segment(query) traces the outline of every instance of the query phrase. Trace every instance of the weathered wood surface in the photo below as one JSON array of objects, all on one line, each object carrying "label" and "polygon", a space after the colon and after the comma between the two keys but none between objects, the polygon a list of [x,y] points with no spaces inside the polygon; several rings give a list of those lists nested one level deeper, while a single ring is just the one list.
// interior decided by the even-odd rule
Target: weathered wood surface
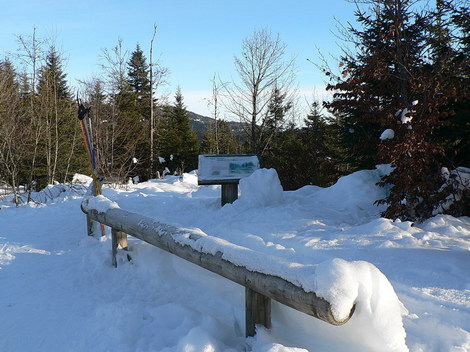
[{"label": "weathered wood surface", "polygon": [[94,222],[87,213],[86,219],[87,221],[87,233],[89,236],[93,236],[94,234]]},{"label": "weathered wood surface", "polygon": [[228,184],[222,184],[221,187],[221,205],[224,206],[225,204],[232,203],[236,200],[238,199],[238,184],[236,183],[230,183]]},{"label": "weathered wood surface", "polygon": [[271,326],[271,299],[263,295],[256,292],[249,288],[245,288],[245,316],[246,336],[255,336],[255,329],[256,325],[262,325],[270,330]]},{"label": "weathered wood surface", "polygon": [[111,227],[115,231],[120,231],[140,239],[233,281],[255,292],[302,312],[334,325],[341,325],[347,322],[353,314],[354,306],[352,308],[349,316],[343,320],[336,320],[332,313],[330,303],[313,292],[306,292],[300,287],[282,278],[250,270],[243,266],[236,265],[222,258],[222,253],[218,252],[214,255],[207,253],[200,252],[188,245],[177,242],[173,236],[178,235],[187,235],[187,231],[165,224],[144,216],[117,208],[110,209],[103,213],[87,208],[87,199],[82,205],[82,210],[92,219]]},{"label": "weathered wood surface", "polygon": [[127,234],[121,231],[119,231],[114,228],[111,229],[112,241],[112,263],[114,267],[117,267],[117,260],[116,258],[118,247],[121,247],[121,249],[126,250],[128,249],[127,238]]}]

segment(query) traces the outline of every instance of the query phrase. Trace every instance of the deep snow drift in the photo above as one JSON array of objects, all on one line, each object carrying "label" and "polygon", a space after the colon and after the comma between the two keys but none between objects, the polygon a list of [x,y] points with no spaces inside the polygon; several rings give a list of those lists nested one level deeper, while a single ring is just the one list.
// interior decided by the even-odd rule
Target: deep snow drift
[{"label": "deep snow drift", "polygon": [[42,205],[31,205],[15,208],[6,202],[1,203],[0,220],[0,351],[225,351],[230,352],[248,349],[261,352],[338,351],[469,351],[470,345],[470,219],[439,215],[421,224],[386,220],[379,217],[380,209],[371,203],[383,196],[383,189],[374,186],[384,169],[358,172],[340,179],[334,186],[327,188],[308,186],[293,192],[283,192],[274,170],[261,170],[240,182],[240,197],[235,203],[220,207],[220,188],[216,186],[197,186],[197,175],[190,174],[128,186],[124,189],[104,189],[104,195],[112,201],[92,197],[92,205],[103,210],[118,207],[200,233],[197,246],[206,251],[223,250],[225,255],[256,270],[277,274],[321,295],[332,302],[335,316],[342,317],[355,302],[357,307],[352,319],[343,326],[335,327],[274,302],[272,310],[272,330],[259,329],[255,338],[244,339],[244,291],[242,287],[129,236],[131,262],[120,250],[118,269],[111,267],[111,237],[86,237],[85,215],[79,210],[84,192],[62,186],[51,187]]}]

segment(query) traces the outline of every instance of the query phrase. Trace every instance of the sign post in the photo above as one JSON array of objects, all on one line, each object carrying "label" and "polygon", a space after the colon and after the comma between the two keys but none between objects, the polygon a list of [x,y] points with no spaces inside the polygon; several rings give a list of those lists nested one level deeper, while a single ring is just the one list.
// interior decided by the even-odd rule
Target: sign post
[{"label": "sign post", "polygon": [[249,176],[260,167],[258,157],[252,154],[231,154],[227,155],[199,155],[198,166],[198,185],[221,185],[221,205],[234,202],[238,197],[238,184],[240,179]]}]

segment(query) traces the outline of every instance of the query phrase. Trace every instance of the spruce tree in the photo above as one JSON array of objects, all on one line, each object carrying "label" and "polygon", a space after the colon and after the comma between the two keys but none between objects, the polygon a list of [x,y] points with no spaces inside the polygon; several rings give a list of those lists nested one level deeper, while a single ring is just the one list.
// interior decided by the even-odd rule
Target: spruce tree
[{"label": "spruce tree", "polygon": [[[430,37],[426,31],[430,20],[434,20],[429,14],[421,15],[411,10],[413,2],[406,0],[372,1],[368,12],[357,10],[356,17],[362,26],[360,30],[349,28],[358,50],[354,53],[344,54],[341,60],[343,72],[327,89],[336,90],[333,102],[327,105],[333,112],[341,117],[352,134],[359,132],[353,145],[358,151],[372,150],[369,166],[376,162],[392,164],[393,171],[382,178],[380,184],[390,190],[389,195],[378,202],[388,204],[383,216],[405,220],[420,220],[431,216],[446,195],[441,190],[444,180],[441,170],[442,166],[446,166],[445,149],[437,138],[447,116],[456,115],[452,106],[464,100],[455,93],[465,80],[458,72],[460,65],[446,65],[446,61],[428,55],[430,47]],[[394,130],[394,139],[380,138],[381,132],[389,128]],[[439,51],[446,47],[442,44]]]},{"label": "spruce tree", "polygon": [[239,153],[241,147],[239,143],[236,139],[230,127],[229,123],[223,120],[217,120],[205,131],[201,145],[201,153],[206,154],[234,154]]},{"label": "spruce tree", "polygon": [[440,204],[440,210],[455,215],[470,215],[470,181],[464,182],[468,177],[468,171],[463,167],[470,168],[470,28],[470,6],[463,6],[464,3],[437,0],[435,11],[431,13],[433,19],[428,28],[428,34],[432,64],[432,76],[439,87],[440,92],[445,90],[445,94],[439,94],[441,102],[438,112],[443,123],[436,131],[436,138],[444,153],[442,165],[446,167],[443,172],[446,185],[443,192],[444,196]]},{"label": "spruce tree", "polygon": [[174,105],[166,109],[166,113],[162,122],[162,150],[161,155],[167,161],[163,166],[168,168],[173,172],[180,174],[184,172],[193,170],[197,168],[198,142],[197,136],[190,125],[189,115],[183,101],[184,99],[179,86],[175,95],[175,101]]},{"label": "spruce tree", "polygon": [[318,103],[314,102],[311,106],[311,109],[304,122],[305,126],[300,128],[292,124],[286,129],[276,135],[270,152],[262,159],[264,167],[272,167],[276,169],[278,173],[284,189],[289,190],[297,189],[306,185],[329,186],[335,182],[340,173],[338,165],[340,166],[336,143],[337,138],[335,126],[325,117]]},{"label": "spruce tree", "polygon": [[150,94],[151,86],[149,76],[149,67],[147,63],[146,58],[138,43],[135,50],[131,54],[128,64],[127,80],[131,91],[134,95],[136,107],[139,112],[142,116],[142,118],[148,120],[150,116]]},{"label": "spruce tree", "polygon": [[62,182],[71,175],[68,174],[69,156],[74,157],[74,151],[76,144],[74,140],[71,136],[76,136],[79,127],[76,121],[76,117],[75,104],[71,97],[70,91],[67,85],[66,74],[64,71],[61,57],[54,46],[51,46],[47,54],[45,63],[39,70],[38,85],[36,99],[38,110],[38,114],[41,127],[38,131],[42,131],[40,147],[42,145],[43,149],[38,157],[38,167],[35,171],[39,184],[39,188],[56,181]]},{"label": "spruce tree", "polygon": [[147,63],[146,58],[138,43],[135,50],[132,53],[128,62],[127,81],[127,89],[124,94],[126,101],[125,111],[129,118],[134,121],[135,126],[133,130],[140,135],[135,146],[135,150],[134,161],[138,160],[133,171],[133,175],[137,175],[142,179],[147,179],[151,169],[150,160],[150,143],[148,130],[150,130],[150,116],[151,108],[150,104],[151,94],[151,87],[149,75],[149,67]]},{"label": "spruce tree", "polygon": [[258,145],[263,147],[259,152],[259,156],[262,158],[273,147],[273,143],[277,138],[277,134],[279,134],[286,125],[286,117],[289,111],[292,109],[293,105],[292,101],[288,97],[288,92],[282,92],[276,85],[272,91],[270,100],[268,106],[266,116],[263,121],[261,126],[259,127],[258,138]]}]

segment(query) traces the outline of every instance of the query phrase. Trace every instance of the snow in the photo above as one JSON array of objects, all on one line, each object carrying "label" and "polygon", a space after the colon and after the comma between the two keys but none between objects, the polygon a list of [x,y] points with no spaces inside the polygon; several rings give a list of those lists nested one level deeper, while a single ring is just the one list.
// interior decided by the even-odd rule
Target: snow
[{"label": "snow", "polygon": [[110,200],[102,195],[100,195],[93,197],[89,198],[86,202],[82,203],[83,204],[85,209],[94,209],[101,213],[103,213],[109,210],[110,209],[115,209],[120,207],[117,203]]},{"label": "snow", "polygon": [[[275,171],[261,169],[240,182],[240,196],[236,202],[220,207],[220,186],[198,186],[196,173],[115,188],[103,188],[104,197],[88,197],[83,189],[60,185],[48,187],[44,204],[32,203],[16,208],[7,199],[0,204],[0,283],[0,351],[43,351],[58,350],[81,351],[209,351],[234,352],[247,349],[258,352],[409,351],[413,352],[470,351],[470,218],[438,215],[422,223],[401,222],[380,218],[381,208],[373,205],[373,201],[383,197],[385,190],[375,185],[381,175],[391,170],[383,165],[374,170],[364,170],[342,178],[330,188],[308,186],[296,191],[284,192]],[[244,339],[244,288],[139,240],[129,237],[130,252],[118,251],[118,269],[112,268],[110,231],[104,236],[90,237],[86,235],[86,219],[79,208],[84,198],[88,198],[88,206],[103,211],[119,208],[144,215],[180,228],[189,235],[179,238],[205,252],[221,251],[230,260],[286,277],[332,302],[335,317],[343,317],[355,303],[356,309],[350,321],[341,326],[333,326],[273,301],[271,329],[258,328],[256,337]],[[75,179],[88,183],[91,179],[77,175]]]},{"label": "snow", "polygon": [[407,115],[411,113],[410,112],[407,108],[404,108],[401,113],[401,120],[402,124],[406,124],[411,122],[413,118],[411,115]]},{"label": "snow", "polygon": [[383,131],[380,137],[380,141],[381,140],[393,139],[395,135],[393,129],[387,129]]},{"label": "snow", "polygon": [[405,342],[406,334],[403,326],[402,315],[409,314],[396,295],[392,286],[385,276],[373,265],[364,261],[347,262],[341,259],[336,258],[331,261],[319,263],[316,273],[316,279],[318,283],[317,293],[332,303],[333,314],[339,320],[347,317],[353,304],[357,304],[357,309],[354,313],[355,324],[359,331],[368,331],[368,345],[376,351],[408,351]]},{"label": "snow", "polygon": [[253,174],[248,177],[240,179],[239,184],[240,196],[237,202],[237,206],[239,205],[243,207],[260,207],[273,206],[281,204],[283,200],[283,189],[277,173],[275,169],[257,169]]}]

